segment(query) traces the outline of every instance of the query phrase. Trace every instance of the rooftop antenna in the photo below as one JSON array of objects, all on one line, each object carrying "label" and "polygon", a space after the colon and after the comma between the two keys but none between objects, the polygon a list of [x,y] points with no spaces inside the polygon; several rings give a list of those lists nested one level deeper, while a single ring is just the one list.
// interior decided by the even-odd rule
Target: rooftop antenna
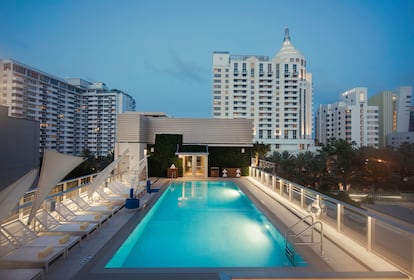
[{"label": "rooftop antenna", "polygon": [[286,27],[285,30],[284,42],[289,41],[290,41],[289,30],[290,29]]}]

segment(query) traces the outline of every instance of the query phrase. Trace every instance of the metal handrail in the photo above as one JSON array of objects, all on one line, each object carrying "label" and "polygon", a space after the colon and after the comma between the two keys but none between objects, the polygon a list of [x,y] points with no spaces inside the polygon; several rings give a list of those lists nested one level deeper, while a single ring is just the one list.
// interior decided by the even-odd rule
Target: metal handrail
[{"label": "metal handrail", "polygon": [[[311,242],[307,242],[297,243],[296,240],[297,238],[310,229],[311,229],[315,228],[317,224],[320,224],[320,251],[321,257],[323,254],[323,223],[320,221],[316,221],[300,232],[296,234],[287,236],[293,236],[293,244],[294,246],[298,244],[299,245],[315,244],[314,240],[313,239],[313,229],[312,232],[312,238]],[[287,239],[286,240],[287,242]]]},{"label": "metal handrail", "polygon": [[[314,222],[314,218],[313,215],[307,215],[290,227],[288,229],[285,233],[285,253],[294,265],[294,257],[296,249],[296,245],[304,245],[315,244],[313,230],[316,226],[318,224],[320,224],[320,254],[322,257],[323,253],[323,223],[319,220]],[[304,221],[309,217],[311,217],[312,223],[308,225],[305,229],[296,234],[292,234],[288,235],[288,232],[292,230],[292,228],[299,224],[299,223]],[[298,243],[296,240],[297,238],[309,230],[310,229],[312,229],[311,236],[311,241],[309,242],[304,242]],[[292,250],[289,247],[289,241],[293,236],[293,238],[291,243],[293,247]]]},{"label": "metal handrail", "polygon": [[293,232],[293,228],[300,223],[305,221],[306,219],[310,217],[311,219],[311,224],[314,224],[314,216],[310,214],[302,218],[297,222],[289,227],[285,233],[285,241],[286,239],[286,238],[289,232]]}]

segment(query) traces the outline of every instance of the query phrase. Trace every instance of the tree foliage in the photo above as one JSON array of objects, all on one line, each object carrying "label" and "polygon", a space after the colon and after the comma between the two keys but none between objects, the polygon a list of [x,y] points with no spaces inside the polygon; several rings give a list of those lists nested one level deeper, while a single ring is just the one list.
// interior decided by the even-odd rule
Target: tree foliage
[{"label": "tree foliage", "polygon": [[257,142],[253,144],[253,152],[255,157],[256,163],[256,167],[259,163],[259,159],[264,159],[266,156],[270,151],[271,150],[269,145]]},{"label": "tree foliage", "polygon": [[344,140],[340,139],[331,138],[326,145],[322,145],[320,150],[315,153],[309,152],[301,153],[294,155],[286,151],[281,153],[276,151],[266,159],[276,164],[274,172],[279,176],[306,186],[324,191],[341,189],[345,190],[350,187],[361,190],[366,191],[389,190],[394,191],[414,191],[414,152],[414,144],[404,143],[396,150],[390,148],[382,149],[377,149],[370,147],[357,148],[354,142],[350,143]]}]

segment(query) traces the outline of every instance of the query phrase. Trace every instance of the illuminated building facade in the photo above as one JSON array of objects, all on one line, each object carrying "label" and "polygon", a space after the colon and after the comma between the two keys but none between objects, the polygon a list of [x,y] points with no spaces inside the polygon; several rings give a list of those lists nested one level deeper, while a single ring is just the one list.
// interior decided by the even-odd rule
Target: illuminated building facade
[{"label": "illuminated building facade", "polygon": [[325,104],[320,106],[316,114],[316,140],[325,145],[330,138],[343,139],[350,143],[355,142],[357,147],[371,146],[369,147],[379,148],[379,133],[378,106],[369,106],[367,100],[367,88],[354,88],[341,94],[339,102],[332,104]]},{"label": "illuminated building facade", "polygon": [[228,52],[213,52],[212,118],[243,118],[252,119],[254,124],[253,141],[270,145],[272,150],[296,152],[305,151],[313,148],[314,144],[312,136],[312,108],[313,100],[312,75],[306,71],[307,60],[291,43],[288,29],[286,29],[283,43],[281,48],[271,60],[268,56],[246,55],[232,55]]},{"label": "illuminated building facade", "polygon": [[410,115],[411,107],[412,89],[410,86],[405,86],[393,91],[383,91],[374,96],[369,99],[369,104],[378,106],[379,110],[379,144],[383,149],[387,144],[387,135],[391,133],[408,132],[410,124]]},{"label": "illuminated building facade", "polygon": [[100,83],[101,89],[96,89],[97,84],[93,84],[79,79],[63,79],[36,69],[13,60],[0,60],[0,105],[8,107],[8,115],[12,117],[39,121],[40,128],[39,135],[39,150],[41,154],[46,150],[55,150],[67,154],[81,154],[84,149],[88,149],[97,156],[105,155],[114,150],[116,122],[117,113],[135,110],[135,102],[129,95],[117,90],[109,90]]}]

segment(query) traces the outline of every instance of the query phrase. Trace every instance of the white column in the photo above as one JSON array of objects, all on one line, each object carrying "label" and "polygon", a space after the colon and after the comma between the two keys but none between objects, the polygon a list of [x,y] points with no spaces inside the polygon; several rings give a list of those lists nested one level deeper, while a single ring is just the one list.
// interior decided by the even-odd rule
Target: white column
[{"label": "white column", "polygon": [[342,217],[343,207],[341,204],[337,204],[337,231],[340,232],[341,230]]},{"label": "white column", "polygon": [[372,224],[373,220],[371,216],[367,216],[367,233],[366,231],[367,237],[367,249],[370,253],[372,246]]},{"label": "white column", "polygon": [[192,156],[192,176],[195,177],[196,175],[197,163],[196,158],[197,160],[197,156]]},{"label": "white column", "polygon": [[204,167],[204,178],[207,178],[208,176],[208,156],[202,156]]},{"label": "white column", "polygon": [[301,201],[301,208],[304,209],[304,189],[302,188],[300,189]]}]

